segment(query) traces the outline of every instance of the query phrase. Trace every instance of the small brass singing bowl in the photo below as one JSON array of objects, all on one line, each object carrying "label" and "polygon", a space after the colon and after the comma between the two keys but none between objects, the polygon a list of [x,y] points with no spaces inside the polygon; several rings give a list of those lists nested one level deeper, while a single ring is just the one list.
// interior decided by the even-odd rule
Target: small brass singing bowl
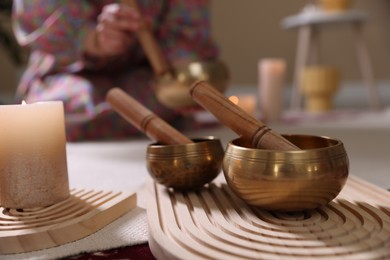
[{"label": "small brass singing bowl", "polygon": [[349,160],[343,144],[340,140],[327,137],[306,135],[282,135],[288,140],[302,149],[298,151],[279,151],[251,148],[241,137],[228,143],[223,160],[223,172],[228,185],[236,195],[249,205],[272,211],[299,211],[313,209],[327,204],[337,196],[345,184],[349,174]]},{"label": "small brass singing bowl", "polygon": [[177,109],[197,106],[197,104],[190,96],[189,90],[193,83],[200,80],[208,81],[212,86],[222,93],[224,93],[228,86],[229,78],[229,72],[227,66],[221,61],[215,60],[213,61],[204,61],[192,62],[188,65],[178,66],[174,67],[174,78],[169,74],[160,77],[156,79],[156,96],[160,103],[171,109]]},{"label": "small brass singing bowl", "polygon": [[191,140],[195,143],[188,144],[170,145],[161,145],[157,143],[151,144],[147,147],[147,169],[152,178],[158,183],[176,190],[192,190],[200,188],[211,181],[218,176],[221,171],[224,151],[220,140],[213,137],[205,137]]}]

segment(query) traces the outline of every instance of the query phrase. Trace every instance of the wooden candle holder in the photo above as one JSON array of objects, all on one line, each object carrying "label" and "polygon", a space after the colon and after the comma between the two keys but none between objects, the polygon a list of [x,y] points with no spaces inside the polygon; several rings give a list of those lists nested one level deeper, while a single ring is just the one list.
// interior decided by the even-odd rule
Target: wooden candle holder
[{"label": "wooden candle holder", "polygon": [[73,189],[69,198],[61,202],[55,204],[48,207],[23,211],[7,209],[0,207],[0,254],[10,254],[21,253],[55,247],[81,239],[92,234],[126,213],[136,207],[136,194],[134,193]]},{"label": "wooden candle holder", "polygon": [[162,144],[183,144],[194,143],[189,138],[183,135],[178,131],[133,98],[124,91],[118,88],[113,88],[108,92],[106,97],[108,102],[113,108],[117,112],[125,119],[138,129],[146,134],[150,138]]},{"label": "wooden candle holder", "polygon": [[223,123],[237,133],[250,142],[251,145],[256,148],[261,148],[277,150],[298,150],[300,149],[277,133],[273,131],[260,121],[251,116],[238,106],[233,103],[221,93],[219,92],[209,84],[203,81],[198,81],[191,87],[190,92],[193,99],[199,104],[212,113]]}]

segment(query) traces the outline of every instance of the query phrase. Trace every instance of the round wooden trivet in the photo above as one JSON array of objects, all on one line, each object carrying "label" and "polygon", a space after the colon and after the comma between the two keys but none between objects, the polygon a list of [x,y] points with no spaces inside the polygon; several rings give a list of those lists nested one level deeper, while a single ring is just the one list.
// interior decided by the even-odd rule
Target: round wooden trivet
[{"label": "round wooden trivet", "polygon": [[[348,200],[342,196],[328,205],[314,210],[291,213],[283,213],[271,212],[248,206],[238,199],[231,191],[225,183],[221,182],[212,185],[198,192],[185,193],[175,192],[159,185],[150,184],[149,193],[148,217],[150,230],[150,237],[149,244],[154,255],[159,259],[314,259],[389,259],[390,255],[390,196],[386,190],[373,190],[365,195],[368,201],[377,201],[377,204],[369,204],[365,202]],[[361,189],[355,189],[356,184],[352,178],[345,197],[354,197],[355,193],[361,193]]]}]

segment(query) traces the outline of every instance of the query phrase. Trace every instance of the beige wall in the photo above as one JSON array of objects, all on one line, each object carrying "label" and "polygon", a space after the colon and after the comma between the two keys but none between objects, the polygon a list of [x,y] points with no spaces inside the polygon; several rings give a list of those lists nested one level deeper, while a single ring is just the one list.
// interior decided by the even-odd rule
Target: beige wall
[{"label": "beige wall", "polygon": [[[290,15],[298,13],[304,5],[314,1],[294,0],[212,0],[212,24],[213,34],[221,48],[222,58],[231,68],[233,84],[238,85],[252,85],[257,83],[257,64],[259,59],[266,57],[281,57],[287,59],[288,69],[288,80],[291,80],[294,61],[297,35],[295,30],[283,30],[280,25],[281,20]],[[355,0],[353,8],[361,10],[366,10],[370,18],[364,29],[376,77],[381,80],[389,80],[390,73],[390,0]],[[336,66],[341,69],[346,80],[360,80],[360,73],[356,63],[356,56],[354,50],[354,44],[352,40],[352,32],[348,26],[343,27],[328,27],[321,31],[320,37],[321,49],[321,58],[324,63]]]}]

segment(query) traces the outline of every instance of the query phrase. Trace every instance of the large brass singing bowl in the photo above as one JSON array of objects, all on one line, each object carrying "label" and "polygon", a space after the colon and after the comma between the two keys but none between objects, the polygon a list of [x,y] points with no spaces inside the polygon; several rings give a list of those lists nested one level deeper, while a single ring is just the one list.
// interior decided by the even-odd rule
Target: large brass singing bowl
[{"label": "large brass singing bowl", "polygon": [[194,143],[189,144],[171,145],[166,145],[152,144],[147,147],[147,168],[149,173],[155,181],[163,185],[179,190],[191,190],[200,188],[214,179],[221,171],[224,151],[220,140],[212,137],[204,137],[206,138],[193,139]]},{"label": "large brass singing bowl", "polygon": [[156,95],[158,100],[167,107],[174,109],[186,108],[188,107],[197,106],[197,104],[190,96],[189,90],[193,83],[199,80],[203,80],[207,81],[219,91],[223,94],[228,87],[229,77],[228,67],[221,61],[214,60],[216,61],[203,61],[193,62],[187,65],[179,66],[174,67],[174,77],[168,74],[157,78],[156,87]]},{"label": "large brass singing bowl", "polygon": [[349,161],[343,143],[339,140],[326,137],[303,135],[282,135],[287,139],[302,149],[298,151],[277,151],[252,148],[240,138],[234,140],[228,143],[223,161],[223,171],[228,185],[236,195],[248,204],[268,210],[281,211],[298,211],[317,208],[328,203],[336,197],[342,189],[347,179],[349,170]]}]

